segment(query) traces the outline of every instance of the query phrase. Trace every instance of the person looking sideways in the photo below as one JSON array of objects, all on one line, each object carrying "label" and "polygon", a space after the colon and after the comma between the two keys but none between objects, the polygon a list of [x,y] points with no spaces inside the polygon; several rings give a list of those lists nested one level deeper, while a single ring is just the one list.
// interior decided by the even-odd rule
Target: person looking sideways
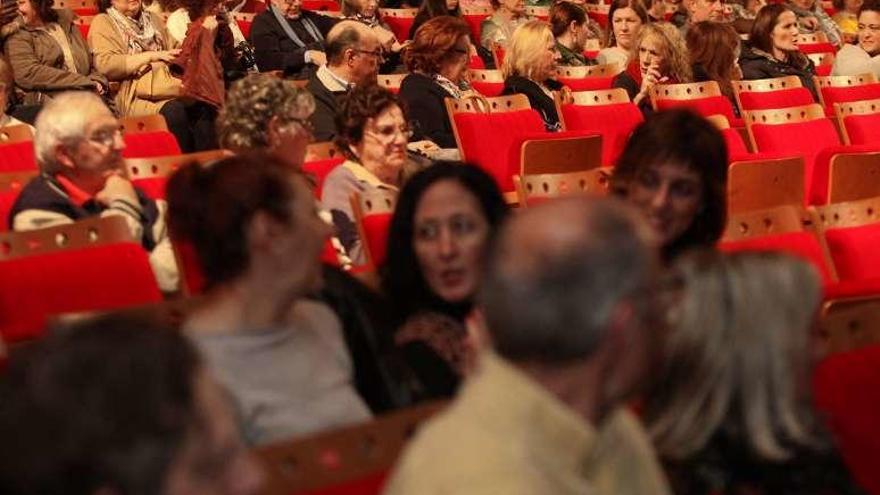
[{"label": "person looking sideways", "polygon": [[590,20],[582,8],[572,3],[565,1],[554,3],[550,10],[550,22],[552,33],[556,40],[556,48],[560,56],[558,62],[562,66],[575,66],[594,65],[595,61],[587,59],[583,53],[588,39],[598,39],[600,33],[592,30]]},{"label": "person looking sideways", "polygon": [[634,45],[632,60],[625,71],[614,77],[612,87],[625,89],[633,103],[637,105],[644,115],[650,115],[653,111],[650,101],[650,90],[657,84],[671,84],[692,82],[693,76],[687,49],[680,32],[667,22],[643,26]]},{"label": "person looking sideways", "polygon": [[516,28],[530,20],[530,18],[525,12],[525,4],[524,0],[491,0],[494,11],[493,15],[483,20],[481,24],[480,39],[480,44],[486,49],[491,51],[496,44],[506,48]]},{"label": "person looking sideways", "polygon": [[599,65],[616,64],[621,70],[628,66],[635,42],[642,26],[648,23],[648,15],[640,0],[612,0],[609,9],[609,17],[611,25],[608,30],[604,48],[600,50],[597,56],[597,61]]},{"label": "person looking sideways", "polygon": [[387,22],[383,20],[379,14],[379,0],[341,0],[341,6],[342,18],[356,21],[364,24],[372,30],[380,44],[384,53],[387,57],[382,67],[382,73],[394,72],[399,64],[401,51],[409,42],[400,42]]},{"label": "person looking sideways", "polygon": [[9,495],[41,494],[45,495],[150,494],[256,495],[264,491],[266,477],[259,463],[243,444],[227,396],[192,345],[175,329],[149,319],[120,315],[109,315],[66,326],[19,353],[13,352],[0,382],[0,432],[5,440],[0,448],[0,492]]},{"label": "person looking sideways", "polygon": [[786,5],[778,4],[770,4],[760,10],[751,29],[749,40],[741,54],[739,63],[744,80],[761,79],[797,75],[804,87],[810,90],[817,102],[818,100],[817,90],[814,83],[815,68],[813,62],[797,48],[798,31],[796,14]]},{"label": "person looking sideways", "polygon": [[852,43],[857,39],[858,27],[858,17],[862,6],[864,2],[863,0],[834,0],[832,3],[837,12],[832,16],[832,20],[837,24],[843,38],[843,43],[842,47]]},{"label": "person looking sideways", "polygon": [[858,32],[857,45],[844,45],[837,54],[832,69],[832,75],[838,76],[843,75],[853,76],[859,74],[872,73],[880,79],[880,3],[876,0],[866,0],[861,7],[858,18]]},{"label": "person looking sideways", "polygon": [[119,216],[125,219],[133,238],[138,240],[149,253],[149,260],[157,279],[159,288],[168,294],[178,289],[179,276],[164,218],[166,206],[164,200],[153,201],[124,177],[122,151],[125,147],[120,123],[96,94],[85,92],[69,92],[60,94],[44,106],[37,119],[34,143],[36,158],[40,168],[40,175],[31,180],[22,190],[10,210],[9,224],[14,231],[32,230],[68,223],[95,216]]},{"label": "person looking sideways", "polygon": [[540,113],[546,129],[552,132],[562,130],[553,97],[553,91],[563,90],[563,85],[555,79],[557,72],[556,60],[559,56],[555,40],[548,24],[542,21],[535,20],[528,22],[515,30],[502,66],[502,74],[505,79],[502,95],[521,94],[527,96],[531,107]]},{"label": "person looking sideways", "polygon": [[687,110],[669,110],[652,115],[634,131],[615,166],[611,182],[613,193],[624,198],[642,212],[652,228],[654,244],[660,249],[664,261],[669,262],[686,250],[696,247],[713,247],[722,235],[726,222],[727,149],[724,139],[716,128],[703,118]]},{"label": "person looking sideways", "polygon": [[641,387],[653,363],[655,326],[657,271],[655,252],[647,244],[647,228],[636,213],[613,199],[574,197],[546,202],[512,216],[500,231],[486,259],[486,271],[477,300],[493,349],[480,355],[475,369],[447,409],[424,424],[403,454],[386,487],[385,494],[581,494],[585,493],[644,494],[670,493],[643,429],[624,405]]},{"label": "person looking sideways", "polygon": [[302,9],[302,0],[272,0],[269,9],[255,16],[250,33],[257,65],[262,72],[282,71],[285,77],[297,79],[307,79],[309,75],[327,62],[325,50],[325,40],[329,32],[339,20]]},{"label": "person looking sideways", "polygon": [[94,66],[87,45],[74,22],[75,13],[67,9],[54,9],[52,0],[17,0],[17,6],[22,19],[22,27],[7,39],[4,46],[7,59],[11,65],[16,85],[24,92],[23,105],[41,105],[59,93],[72,90],[88,90],[104,96],[108,89],[107,79]]}]

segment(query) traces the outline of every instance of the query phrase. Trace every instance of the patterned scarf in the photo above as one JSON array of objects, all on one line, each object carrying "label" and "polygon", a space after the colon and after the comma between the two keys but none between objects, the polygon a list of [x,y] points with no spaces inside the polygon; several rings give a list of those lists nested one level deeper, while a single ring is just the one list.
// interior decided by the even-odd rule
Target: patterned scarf
[{"label": "patterned scarf", "polygon": [[124,15],[114,8],[110,7],[106,11],[122,35],[124,43],[128,46],[128,54],[136,54],[148,51],[159,51],[165,49],[164,42],[158,31],[150,20],[150,16],[141,11],[138,18],[131,18]]}]

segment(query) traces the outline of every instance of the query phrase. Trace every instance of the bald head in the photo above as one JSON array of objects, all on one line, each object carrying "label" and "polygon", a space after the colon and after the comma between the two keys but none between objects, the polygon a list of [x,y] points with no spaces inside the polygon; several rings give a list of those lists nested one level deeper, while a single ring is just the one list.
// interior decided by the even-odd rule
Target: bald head
[{"label": "bald head", "polygon": [[[369,51],[376,49],[379,44],[377,37],[367,25],[357,21],[345,20],[336,24],[329,32],[326,39],[326,47],[325,51],[329,66],[337,66],[343,63],[346,50],[353,49],[363,49]],[[367,48],[363,48],[363,45],[371,45]]]},{"label": "bald head", "polygon": [[588,357],[605,335],[613,308],[650,282],[655,273],[655,255],[648,245],[648,230],[636,212],[616,200],[578,197],[551,201],[515,216],[502,230],[491,255],[480,299],[496,348],[500,354],[512,360],[554,362]]}]

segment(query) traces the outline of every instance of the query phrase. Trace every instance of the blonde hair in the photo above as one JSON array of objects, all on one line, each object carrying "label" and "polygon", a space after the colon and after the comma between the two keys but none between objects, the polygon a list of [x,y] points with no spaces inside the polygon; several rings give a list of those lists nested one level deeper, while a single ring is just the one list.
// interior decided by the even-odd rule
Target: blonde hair
[{"label": "blonde hair", "polygon": [[516,29],[511,37],[502,65],[502,73],[505,79],[514,75],[524,77],[531,80],[536,80],[534,73],[540,64],[547,44],[555,42],[550,26],[545,22],[538,20],[532,20],[523,24]]},{"label": "blonde hair", "polygon": [[662,75],[671,77],[677,83],[687,83],[693,81],[693,74],[688,52],[685,42],[677,28],[671,24],[665,22],[644,24],[640,30],[637,40],[633,45],[630,60],[639,61],[639,47],[647,37],[652,36],[660,42],[664,64]]},{"label": "blonde hair", "polygon": [[733,432],[759,458],[776,461],[787,460],[792,454],[792,447],[817,446],[819,442],[809,396],[810,347],[809,338],[821,295],[818,275],[807,263],[779,253],[742,253],[727,255],[705,251],[685,256],[676,264],[685,286],[677,318],[664,344],[664,362],[655,377],[655,385],[646,402],[645,423],[662,458],[683,461],[696,454],[720,431]]}]

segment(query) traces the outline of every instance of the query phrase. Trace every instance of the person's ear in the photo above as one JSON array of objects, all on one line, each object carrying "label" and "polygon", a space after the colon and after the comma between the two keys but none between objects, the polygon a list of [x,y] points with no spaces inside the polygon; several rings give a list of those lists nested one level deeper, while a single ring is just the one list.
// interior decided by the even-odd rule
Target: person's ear
[{"label": "person's ear", "polygon": [[76,163],[69,147],[63,144],[58,144],[54,149],[53,155],[54,153],[55,162],[60,165],[65,169],[69,169],[71,170],[76,168]]},{"label": "person's ear", "polygon": [[579,27],[577,23],[574,20],[570,22],[569,29],[572,33],[573,34],[577,33]]}]

